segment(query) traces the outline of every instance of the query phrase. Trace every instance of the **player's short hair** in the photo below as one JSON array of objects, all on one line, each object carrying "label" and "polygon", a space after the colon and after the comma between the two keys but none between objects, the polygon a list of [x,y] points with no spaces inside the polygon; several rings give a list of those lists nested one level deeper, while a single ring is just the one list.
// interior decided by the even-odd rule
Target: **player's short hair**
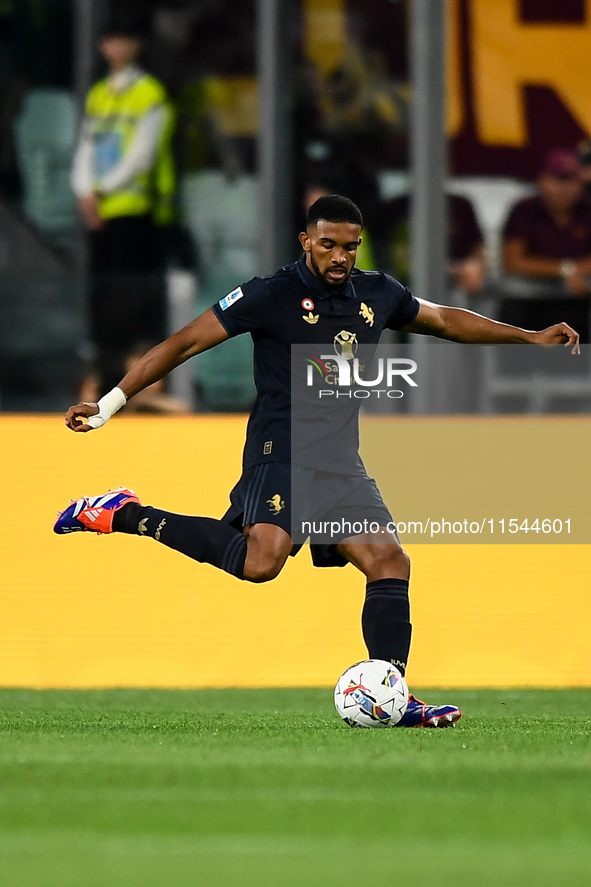
[{"label": "player's short hair", "polygon": [[309,208],[306,217],[306,226],[308,227],[316,224],[320,220],[337,223],[342,222],[363,226],[363,218],[361,212],[355,203],[348,198],[334,193],[333,195],[323,196],[317,199]]}]

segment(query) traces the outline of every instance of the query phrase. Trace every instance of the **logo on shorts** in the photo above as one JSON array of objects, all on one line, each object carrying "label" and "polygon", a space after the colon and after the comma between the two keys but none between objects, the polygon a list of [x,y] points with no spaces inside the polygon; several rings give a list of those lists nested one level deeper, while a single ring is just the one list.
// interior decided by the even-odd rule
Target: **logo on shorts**
[{"label": "logo on shorts", "polygon": [[266,501],[269,506],[269,511],[273,514],[278,515],[285,507],[285,501],[282,499],[280,494],[275,494],[274,496]]}]

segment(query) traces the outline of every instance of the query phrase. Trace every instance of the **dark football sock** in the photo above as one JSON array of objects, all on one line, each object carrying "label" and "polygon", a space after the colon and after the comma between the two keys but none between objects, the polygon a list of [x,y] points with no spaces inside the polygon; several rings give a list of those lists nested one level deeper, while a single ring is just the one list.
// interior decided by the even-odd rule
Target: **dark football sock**
[{"label": "dark football sock", "polygon": [[246,537],[232,526],[213,518],[182,515],[134,503],[129,503],[115,513],[113,519],[113,531],[151,537],[171,548],[180,552],[197,561],[211,564],[241,579],[243,578],[247,547]]},{"label": "dark football sock", "polygon": [[408,581],[399,579],[384,579],[366,583],[366,597],[362,613],[362,630],[370,658],[381,659],[392,662],[404,675],[406,669],[410,647],[412,630],[408,592]]}]

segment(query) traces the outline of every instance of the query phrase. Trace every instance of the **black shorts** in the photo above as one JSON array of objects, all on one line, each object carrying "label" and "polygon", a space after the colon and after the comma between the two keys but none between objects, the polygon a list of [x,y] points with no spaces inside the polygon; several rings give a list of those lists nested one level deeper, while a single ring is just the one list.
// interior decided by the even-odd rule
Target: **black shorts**
[{"label": "black shorts", "polygon": [[294,544],[291,555],[296,555],[306,540],[310,539],[311,555],[315,566],[344,566],[347,562],[335,549],[341,540],[367,531],[370,525],[394,527],[392,517],[382,498],[375,481],[363,472],[353,475],[333,474],[287,463],[268,462],[246,470],[230,494],[231,505],[222,519],[239,529],[257,523],[265,523],[279,526],[293,538]]}]

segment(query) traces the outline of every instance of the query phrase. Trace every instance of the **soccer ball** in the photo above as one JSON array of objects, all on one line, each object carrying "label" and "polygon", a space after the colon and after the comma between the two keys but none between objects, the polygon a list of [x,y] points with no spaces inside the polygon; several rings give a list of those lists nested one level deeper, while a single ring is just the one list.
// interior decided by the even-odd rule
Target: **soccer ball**
[{"label": "soccer ball", "polygon": [[401,719],[407,709],[409,693],[407,684],[399,670],[389,662],[377,659],[372,659],[359,662],[349,667],[341,676],[336,684],[334,696],[336,709],[343,720],[350,726],[372,727],[387,726],[395,726]]}]

